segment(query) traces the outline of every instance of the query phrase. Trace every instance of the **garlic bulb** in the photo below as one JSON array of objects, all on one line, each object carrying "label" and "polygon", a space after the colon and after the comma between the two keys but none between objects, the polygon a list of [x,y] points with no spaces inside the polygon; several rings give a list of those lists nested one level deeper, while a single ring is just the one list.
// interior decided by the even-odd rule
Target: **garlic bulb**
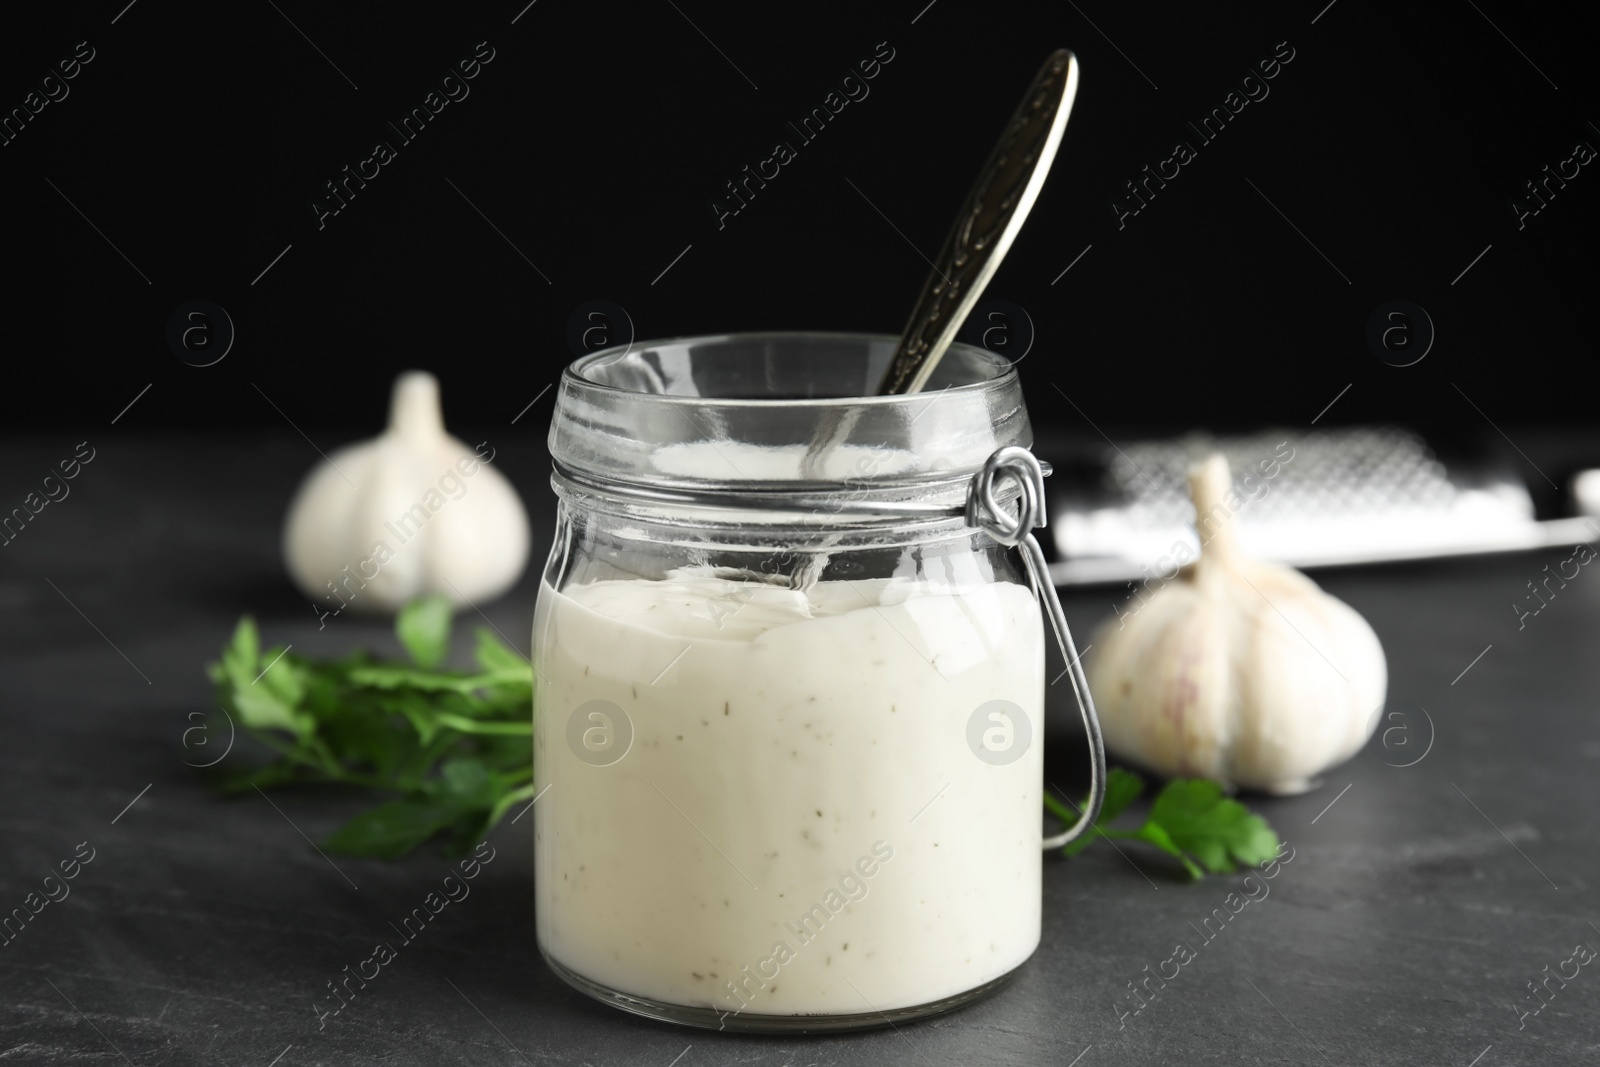
[{"label": "garlic bulb", "polygon": [[523,504],[507,480],[489,465],[495,451],[485,442],[474,451],[444,431],[437,379],[425,372],[406,372],[394,382],[388,427],[379,437],[338,450],[308,473],[289,509],[284,532],[284,558],[294,583],[328,613],[337,614],[345,608],[371,612],[395,611],[417,595],[440,592],[460,604],[496,597],[511,587],[523,573],[529,553],[529,523]]},{"label": "garlic bulb", "polygon": [[1233,488],[1225,459],[1215,454],[1189,472],[1201,556],[1164,583],[1160,577],[1145,580],[1146,599],[1100,629],[1087,672],[1108,747],[1122,757],[1170,776],[1196,776],[1279,794],[1299,793],[1315,786],[1314,775],[1356,754],[1373,732],[1386,692],[1386,663],[1376,635],[1359,614],[1292,568],[1244,559],[1236,548],[1232,519],[1244,501]]}]

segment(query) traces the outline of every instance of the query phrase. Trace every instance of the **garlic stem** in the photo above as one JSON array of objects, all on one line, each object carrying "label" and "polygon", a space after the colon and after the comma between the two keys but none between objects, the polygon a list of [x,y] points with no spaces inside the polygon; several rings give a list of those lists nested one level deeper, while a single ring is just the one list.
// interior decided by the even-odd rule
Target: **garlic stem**
[{"label": "garlic stem", "polygon": [[1230,471],[1226,459],[1219,453],[1214,453],[1205,460],[1191,467],[1189,475],[1191,496],[1196,511],[1195,528],[1201,546],[1200,566],[1210,563],[1233,565],[1240,561],[1233,527],[1234,509],[1226,499],[1233,491]]},{"label": "garlic stem", "polygon": [[443,437],[444,431],[438,381],[433,375],[423,371],[407,371],[398,376],[393,386],[387,430],[389,434],[414,440],[419,437],[434,438]]}]

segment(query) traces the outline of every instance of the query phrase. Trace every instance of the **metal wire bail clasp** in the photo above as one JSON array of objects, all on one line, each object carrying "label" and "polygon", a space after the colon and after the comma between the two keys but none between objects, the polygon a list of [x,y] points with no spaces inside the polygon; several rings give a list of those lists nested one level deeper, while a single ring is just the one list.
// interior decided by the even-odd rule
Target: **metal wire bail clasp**
[{"label": "metal wire bail clasp", "polygon": [[[1031,530],[1047,525],[1044,501],[1043,470],[1037,458],[1024,447],[1008,446],[996,450],[970,482],[965,511],[965,522],[1004,546],[1020,548],[1037,595],[1045,606],[1072,683],[1090,747],[1091,763],[1091,787],[1087,806],[1076,823],[1064,831],[1044,839],[1043,848],[1047,850],[1063,846],[1086,832],[1098,817],[1103,803],[1107,776],[1103,740],[1093,701],[1060,603],[1050,578],[1043,553]],[[1001,502],[999,492],[1009,480],[1018,490],[1015,513]]]}]

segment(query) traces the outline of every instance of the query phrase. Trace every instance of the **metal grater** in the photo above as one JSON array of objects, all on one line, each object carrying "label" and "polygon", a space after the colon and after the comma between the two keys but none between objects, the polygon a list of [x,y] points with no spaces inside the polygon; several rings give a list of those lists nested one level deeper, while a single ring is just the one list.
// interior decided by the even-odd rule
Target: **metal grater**
[{"label": "metal grater", "polygon": [[1188,467],[1216,450],[1227,456],[1241,504],[1233,516],[1240,545],[1248,554],[1301,568],[1526,549],[1555,543],[1594,540],[1595,532],[1579,518],[1537,522],[1527,488],[1512,476],[1465,468],[1448,471],[1418,435],[1398,427],[1298,431],[1288,429],[1235,437],[1214,437],[1199,432],[1174,440],[1134,442],[1106,449],[1099,485],[1060,486],[1051,499],[1051,521],[1059,561],[1051,566],[1057,584],[1124,581],[1171,570],[1172,562],[1198,551],[1194,510],[1188,498]]}]

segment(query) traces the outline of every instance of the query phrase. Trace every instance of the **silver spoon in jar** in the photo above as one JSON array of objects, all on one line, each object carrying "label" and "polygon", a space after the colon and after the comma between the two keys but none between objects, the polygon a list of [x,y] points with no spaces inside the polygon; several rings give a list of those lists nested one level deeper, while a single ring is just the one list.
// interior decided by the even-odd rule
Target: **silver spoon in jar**
[{"label": "silver spoon in jar", "polygon": [[[966,200],[925,284],[877,391],[879,395],[918,393],[926,384],[1015,239],[1039,193],[1055,158],[1078,86],[1078,64],[1072,52],[1060,48],[1045,61],[991,153]],[[802,459],[802,471],[809,479],[822,480],[825,458],[847,439],[861,413],[857,408],[824,419]]]},{"label": "silver spoon in jar", "polygon": [[1059,146],[1078,86],[1078,64],[1072,52],[1060,48],[1045,61],[979,175],[923,287],[878,391],[881,395],[917,393],[922,390],[1004,258],[1038,196]]}]

